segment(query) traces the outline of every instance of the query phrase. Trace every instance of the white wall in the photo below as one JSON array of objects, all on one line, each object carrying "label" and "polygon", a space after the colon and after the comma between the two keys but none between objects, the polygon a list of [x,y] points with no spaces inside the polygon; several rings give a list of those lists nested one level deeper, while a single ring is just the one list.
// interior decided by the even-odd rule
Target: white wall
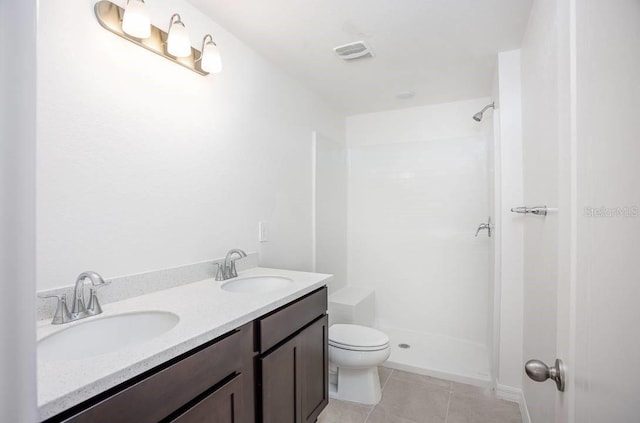
[{"label": "white wall", "polygon": [[491,110],[481,124],[472,120],[473,114],[492,101],[488,97],[467,101],[347,117],[347,144],[349,148],[348,230],[348,283],[376,288],[378,326],[404,329],[453,337],[487,345],[490,326],[491,289],[489,282],[489,241],[485,233],[475,239],[475,230],[480,222],[486,222],[489,211],[488,198],[487,152],[491,129]]},{"label": "white wall", "polygon": [[500,136],[499,85],[498,71],[497,67],[493,80],[491,93],[495,107],[492,117],[493,121],[493,139],[489,143],[488,165],[489,185],[489,206],[494,226],[494,234],[490,242],[489,269],[489,280],[493,282],[491,295],[493,299],[493,306],[491,315],[492,323],[488,343],[491,347],[490,352],[490,364],[492,383],[496,383],[499,371],[500,349],[500,330],[501,318],[500,314],[501,290],[500,284],[501,256],[501,246],[500,237],[496,230],[499,225],[500,217],[497,213],[502,194],[498,188],[501,182],[501,173],[498,167],[500,160],[498,156],[500,145]]},{"label": "white wall", "polygon": [[[184,1],[157,0],[149,3],[154,24],[166,29],[171,12],[180,12],[195,46],[199,46],[204,33],[212,33],[222,53],[223,71],[220,75],[203,77],[170,62],[104,30],[94,18],[92,1],[47,0],[40,3],[38,59],[38,285],[40,289],[70,284],[81,270],[93,269],[108,277],[168,267],[224,256],[228,249],[236,247],[261,253],[261,265],[310,270],[312,259],[312,170],[311,132],[318,129],[340,143],[344,139],[343,117]],[[260,244],[257,236],[257,221],[269,222],[269,242]]]},{"label": "white wall", "polygon": [[347,266],[347,153],[345,145],[332,140],[323,134],[314,133],[315,163],[314,173],[315,181],[314,189],[315,199],[314,231],[315,245],[315,254],[314,271],[333,274],[334,278],[330,287],[330,292],[346,285]]},{"label": "white wall", "polygon": [[[433,140],[455,139],[489,133],[490,121],[486,120],[479,124],[471,118],[477,112],[492,101],[489,97],[483,98],[389,111],[348,116],[347,121],[347,143],[349,147],[357,146],[391,144]],[[492,111],[488,111],[486,115],[490,115]]]},{"label": "white wall", "polygon": [[[567,227],[560,224],[562,216],[569,211],[560,203],[563,199],[559,194],[561,183],[560,168],[569,165],[559,159],[560,144],[568,142],[568,138],[562,133],[563,117],[561,77],[569,63],[567,54],[560,54],[566,41],[564,34],[568,26],[568,19],[565,15],[569,2],[559,0],[534,2],[521,50],[522,106],[522,143],[524,200],[527,205],[547,205],[561,210],[545,217],[533,216],[523,217],[524,258],[523,263],[523,360],[538,359],[551,364],[557,356],[558,289],[560,280],[558,271],[561,255],[559,242]],[[523,374],[523,389],[532,422],[555,422],[555,403],[558,395],[552,384],[534,382]]]},{"label": "white wall", "polygon": [[498,60],[498,85],[499,95],[497,103],[499,116],[499,132],[496,161],[498,174],[496,184],[500,195],[496,197],[496,235],[499,245],[499,264],[496,281],[499,285],[500,297],[498,304],[500,317],[499,332],[499,365],[497,369],[497,382],[500,389],[506,387],[520,389],[522,384],[522,362],[523,283],[523,216],[509,212],[511,208],[525,205],[523,196],[521,87],[520,50],[499,53]]},{"label": "white wall", "polygon": [[0,4],[0,337],[0,422],[31,422],[36,420],[35,329],[33,318],[35,314],[35,190],[35,103],[36,57],[35,53],[37,12],[35,2],[19,0],[3,0]]}]

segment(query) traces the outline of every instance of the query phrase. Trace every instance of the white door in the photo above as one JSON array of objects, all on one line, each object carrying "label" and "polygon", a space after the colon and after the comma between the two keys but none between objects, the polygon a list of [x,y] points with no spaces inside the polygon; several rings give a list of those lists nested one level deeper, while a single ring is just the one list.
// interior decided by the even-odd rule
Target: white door
[{"label": "white door", "polygon": [[576,2],[576,89],[577,101],[576,116],[577,146],[577,275],[575,289],[575,357],[570,367],[575,378],[575,412],[572,423],[640,423],[640,267],[640,47],[640,2],[636,0],[581,0]]},{"label": "white door", "polygon": [[636,0],[534,2],[530,26],[522,49],[524,190],[526,205],[547,205],[559,209],[545,217],[527,216],[525,223],[524,359],[541,359],[551,366],[556,357],[565,360],[567,380],[564,394],[558,392],[552,382],[538,383],[525,379],[523,387],[532,423],[640,423],[640,372],[637,362],[640,357],[640,141],[640,49],[636,48],[640,35],[640,3]]}]

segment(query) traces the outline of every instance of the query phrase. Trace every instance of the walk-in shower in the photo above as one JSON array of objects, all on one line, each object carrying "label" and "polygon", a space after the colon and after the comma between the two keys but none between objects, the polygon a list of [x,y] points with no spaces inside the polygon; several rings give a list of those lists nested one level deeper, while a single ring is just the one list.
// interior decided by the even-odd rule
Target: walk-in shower
[{"label": "walk-in shower", "polygon": [[346,285],[375,291],[375,320],[372,327],[385,333],[390,339],[391,355],[383,366],[488,387],[493,381],[493,273],[492,244],[495,238],[485,233],[476,234],[479,221],[493,215],[492,158],[493,118],[478,125],[465,123],[479,110],[491,107],[492,99],[483,98],[353,116],[347,119],[347,144],[334,146],[319,136],[315,151],[315,211],[316,231],[315,254],[317,271],[336,274],[334,289]]},{"label": "walk-in shower", "polygon": [[479,122],[482,120],[484,112],[490,108],[495,108],[495,103],[491,103],[483,108],[481,111],[475,114],[474,113],[473,119],[478,122]]}]

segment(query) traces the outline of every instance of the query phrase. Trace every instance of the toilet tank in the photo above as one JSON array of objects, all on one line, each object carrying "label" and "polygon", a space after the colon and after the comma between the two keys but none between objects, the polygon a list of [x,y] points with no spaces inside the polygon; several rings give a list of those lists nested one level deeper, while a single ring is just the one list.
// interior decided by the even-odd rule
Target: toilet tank
[{"label": "toilet tank", "polygon": [[371,327],[374,325],[375,313],[375,292],[373,289],[359,286],[348,286],[330,295],[328,307],[329,309],[329,324],[342,323],[354,324]]}]

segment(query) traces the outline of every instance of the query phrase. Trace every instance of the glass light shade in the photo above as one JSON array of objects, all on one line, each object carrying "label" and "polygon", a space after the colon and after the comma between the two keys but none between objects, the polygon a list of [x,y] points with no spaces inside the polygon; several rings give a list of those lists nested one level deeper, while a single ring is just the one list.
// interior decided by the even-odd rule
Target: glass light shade
[{"label": "glass light shade", "polygon": [[217,73],[221,72],[221,58],[219,50],[217,46],[214,42],[210,41],[204,44],[202,54],[201,63],[201,67],[203,71],[210,73]]},{"label": "glass light shade", "polygon": [[122,23],[122,30],[129,35],[137,38],[144,39],[150,37],[151,33],[151,27],[150,18],[143,0],[130,0],[127,4],[125,10]]},{"label": "glass light shade", "polygon": [[168,36],[167,47],[168,53],[176,57],[186,57],[191,55],[191,45],[189,37],[184,25],[181,21],[177,21],[171,24]]}]

